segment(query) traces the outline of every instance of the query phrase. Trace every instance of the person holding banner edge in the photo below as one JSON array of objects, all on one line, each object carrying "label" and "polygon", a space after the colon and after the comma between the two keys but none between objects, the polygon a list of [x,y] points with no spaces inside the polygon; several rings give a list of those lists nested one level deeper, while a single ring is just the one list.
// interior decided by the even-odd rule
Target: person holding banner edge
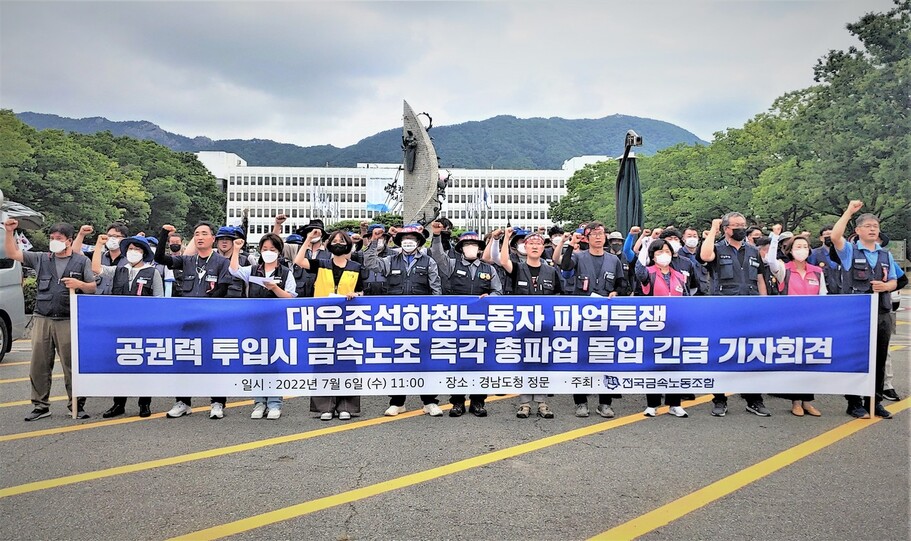
[{"label": "person holding banner edge", "polygon": [[[31,398],[34,409],[24,420],[33,421],[50,416],[50,393],[55,355],[60,355],[69,407],[72,412],[71,335],[70,318],[70,291],[87,294],[95,293],[96,283],[88,258],[71,250],[75,234],[73,226],[67,223],[58,223],[51,226],[48,236],[50,252],[22,252],[13,236],[20,223],[13,217],[3,222],[6,233],[4,246],[7,256],[27,267],[35,269],[37,276],[37,289],[32,332],[32,354],[30,366]],[[76,418],[85,419],[90,417],[84,410],[85,398],[79,397],[76,406]]]},{"label": "person holding banner edge", "polygon": [[[876,365],[874,414],[884,419],[891,419],[891,413],[881,405],[886,360],[891,336],[891,292],[897,288],[897,276],[894,270],[896,266],[892,254],[881,247],[877,240],[880,234],[879,220],[875,215],[867,213],[860,215],[855,222],[855,232],[857,239],[854,243],[846,242],[844,235],[848,222],[864,206],[861,200],[852,200],[832,229],[831,240],[843,267],[848,270],[844,280],[849,293],[878,295],[878,315],[875,345]],[[862,401],[860,396],[850,395],[846,397],[848,404],[846,412],[852,416],[862,418],[870,412],[870,397],[865,397]]]},{"label": "person holding banner edge", "polygon": [[[225,297],[233,280],[228,270],[229,261],[214,251],[216,229],[211,223],[203,221],[196,224],[193,230],[193,239],[194,255],[167,255],[164,243],[160,243],[156,249],[154,259],[156,263],[162,264],[173,270],[181,270],[183,277],[181,281],[181,297]],[[177,418],[192,413],[191,404],[191,397],[177,397],[174,406],[165,414],[169,418]],[[227,397],[211,397],[210,419],[220,419],[224,417],[224,405]],[[165,224],[158,238],[168,238],[176,229],[173,225]]]}]

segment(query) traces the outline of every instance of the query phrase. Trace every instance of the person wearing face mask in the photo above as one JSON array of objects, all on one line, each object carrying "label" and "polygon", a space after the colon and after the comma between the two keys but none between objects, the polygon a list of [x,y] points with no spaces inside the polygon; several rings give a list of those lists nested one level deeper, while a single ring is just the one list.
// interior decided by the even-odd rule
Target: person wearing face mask
[{"label": "person wearing face mask", "polygon": [[[250,266],[241,266],[239,259],[244,243],[244,239],[234,239],[235,247],[230,260],[229,271],[235,278],[243,281],[246,286],[246,297],[251,298],[292,298],[296,296],[296,285],[290,269],[281,258],[284,243],[278,235],[269,232],[261,238],[258,245],[259,257],[257,264]],[[262,419],[265,415],[268,420],[276,420],[281,417],[283,400],[281,396],[254,397],[254,408],[251,414],[251,419]],[[255,277],[260,280],[250,280]]]},{"label": "person wearing face mask", "polygon": [[[595,295],[612,298],[627,289],[627,280],[619,258],[605,250],[606,236],[604,225],[599,222],[588,223],[583,236],[589,246],[587,250],[573,251],[582,239],[573,239],[568,247],[561,247],[563,251],[560,264],[564,271],[575,270],[572,287],[567,287],[572,295],[587,296]],[[609,394],[600,394],[596,412],[601,416],[607,418],[615,417],[611,407],[614,396]],[[573,394],[577,417],[589,417],[589,410],[586,394]]]},{"label": "person wearing face mask", "polygon": [[[707,265],[713,284],[712,294],[728,296],[743,295],[767,295],[766,285],[761,274],[761,260],[758,249],[745,241],[746,235],[746,218],[739,212],[729,212],[720,219],[714,219],[706,241],[702,245],[699,259]],[[765,417],[771,416],[771,412],[764,405],[761,394],[741,394],[747,403],[746,410],[758,416]],[[727,411],[727,397],[723,394],[714,394],[712,416],[723,417]],[[719,230],[723,230],[724,237],[715,243],[710,240],[717,237]]]},{"label": "person wearing face mask", "polygon": [[[663,239],[653,240],[649,236],[644,241],[635,265],[635,270],[641,293],[646,296],[678,297],[689,295],[689,278],[672,266],[672,261],[677,250],[667,241]],[[682,394],[665,394],[665,403],[669,408],[669,414],[683,418],[688,417],[687,413],[681,406]],[[647,406],[644,412],[645,417],[655,417],[657,408],[661,405],[662,394],[646,394]]]},{"label": "person wearing face mask", "polygon": [[[490,295],[502,295],[502,288],[498,275],[493,266],[480,260],[480,256],[486,244],[475,231],[463,233],[454,247],[455,251],[460,254],[460,258],[451,258],[444,252],[441,237],[443,226],[438,220],[431,223],[432,236],[431,255],[436,262],[443,280],[443,290],[445,295],[469,295],[483,297]],[[469,397],[470,401],[469,412],[478,417],[487,417],[485,405],[486,395],[476,394]],[[451,395],[450,399],[451,407],[449,417],[461,417],[465,412],[465,395]]]},{"label": "person wearing face mask", "polygon": [[367,252],[371,250],[371,244],[373,244],[372,257],[381,259],[392,255],[392,251],[389,243],[391,239],[391,235],[387,233],[384,225],[380,224],[369,224],[364,230],[364,236],[366,244],[363,251],[364,263],[368,270],[368,276],[365,286],[365,295],[384,295],[388,294],[387,283],[386,276],[374,269],[375,265],[367,265]]},{"label": "person wearing face mask", "polygon": [[[397,230],[394,241],[401,251],[384,255],[380,253],[379,244],[386,236],[382,226],[371,230],[364,256],[366,266],[372,273],[382,277],[386,286],[386,294],[391,296],[416,295],[442,295],[441,281],[437,263],[421,248],[427,240],[426,231],[420,224],[408,224]],[[439,406],[439,401],[436,395],[420,395],[424,413],[432,417],[442,416],[443,413]],[[395,416],[406,411],[405,405],[406,395],[390,396],[389,406],[383,415]]]},{"label": "person wearing face mask", "polygon": [[668,227],[661,232],[659,239],[664,240],[670,248],[672,253],[671,267],[685,277],[687,281],[687,295],[693,295],[699,290],[699,282],[697,273],[690,258],[679,255],[683,249],[681,241],[681,233],[676,229],[672,227]]},{"label": "person wearing face mask", "polygon": [[[164,266],[164,284],[166,297],[178,297],[182,296],[182,291],[181,284],[183,276],[183,269],[174,269]],[[182,255],[183,251],[183,245],[181,235],[175,231],[170,234],[167,238],[167,249],[169,254],[173,256]],[[155,249],[157,252],[157,245]]]},{"label": "person wearing face mask", "polygon": [[549,261],[553,261],[554,250],[558,243],[560,243],[564,233],[564,229],[558,225],[554,225],[547,230],[547,235],[545,245],[545,249],[542,258]]},{"label": "person wearing face mask", "polygon": [[[297,261],[297,256],[302,253],[304,258],[311,259],[330,260],[332,256],[328,250],[322,248],[322,244],[328,238],[322,220],[314,219],[294,232],[303,238],[301,245],[292,261]],[[293,265],[292,269],[297,286],[298,297],[313,297],[316,274],[309,272],[298,265]],[[320,235],[310,235],[314,231],[318,231]]]},{"label": "person wearing face mask", "polygon": [[[544,248],[544,237],[539,234],[525,234],[522,245],[525,249],[525,258],[514,261],[512,255],[507,247],[512,244],[511,239],[515,232],[512,228],[506,228],[503,245],[500,251],[500,263],[512,284],[511,290],[513,295],[557,295],[562,294],[562,281],[557,269],[542,259]],[[548,419],[554,418],[554,414],[547,404],[545,394],[519,394],[519,405],[516,414],[518,418],[529,418],[531,410],[531,401],[538,402],[537,416]]]},{"label": "person wearing face mask", "polygon": [[[196,224],[193,229],[192,254],[186,252],[182,255],[169,255],[163,243],[156,248],[154,261],[173,270],[181,270],[183,275],[180,287],[182,297],[197,297],[220,298],[225,297],[234,279],[229,273],[229,261],[214,251],[216,229],[211,223],[203,221]],[[169,418],[176,418],[191,414],[191,397],[176,397],[174,406],[165,414]],[[210,397],[210,419],[222,419],[224,415],[224,407],[227,397]],[[164,224],[158,238],[168,238],[176,229],[173,225]]]},{"label": "person wearing face mask", "polygon": [[[97,275],[101,275],[112,280],[111,295],[153,296],[158,297],[164,296],[163,278],[152,262],[154,256],[152,247],[146,238],[139,236],[129,237],[121,241],[120,251],[127,262],[126,266],[102,265],[103,247],[110,241],[106,235],[99,235],[92,259],[92,270]],[[124,415],[127,397],[114,397],[112,406],[102,414],[103,419]],[[144,418],[151,415],[151,396],[138,398],[139,416]]]},{"label": "person wearing face mask", "polygon": [[746,234],[746,241],[756,247],[756,241],[760,238],[764,236],[762,230],[758,227],[752,226],[747,229]]},{"label": "person wearing face mask", "polygon": [[[70,325],[70,292],[90,294],[95,293],[96,283],[89,258],[72,250],[75,233],[73,226],[67,223],[55,223],[49,230],[49,252],[23,252],[13,236],[20,223],[13,217],[3,222],[6,233],[4,242],[7,257],[35,270],[37,275],[37,288],[31,334],[32,342],[32,353],[30,367],[31,399],[33,410],[25,417],[25,421],[33,421],[50,416],[50,394],[55,356],[60,356],[68,399],[68,406],[72,412],[71,338]],[[84,409],[85,398],[78,398],[76,406],[78,419],[89,418]]]},{"label": "person wearing face mask", "polygon": [[[764,257],[766,263],[771,271],[776,276],[779,292],[783,295],[825,295],[827,291],[822,268],[807,262],[810,254],[809,240],[805,237],[801,236],[794,237],[788,249],[790,258],[787,262],[776,258],[777,246],[782,228],[781,224],[775,224],[770,235],[770,246]],[[791,414],[800,417],[807,415],[818,417],[822,415],[812,402],[815,398],[813,394],[791,394],[782,396],[792,401]]]},{"label": "person wearing face mask", "polygon": [[711,283],[708,271],[701,261],[698,258],[698,250],[700,242],[699,232],[695,229],[690,227],[685,229],[683,235],[683,246],[678,252],[678,256],[688,258],[697,277],[698,287],[696,290],[691,289],[693,295],[709,295],[711,292]]},{"label": "person wearing face mask", "polygon": [[[308,250],[301,249],[293,262],[296,266],[315,276],[313,291],[313,297],[345,296],[349,300],[357,296],[362,296],[367,273],[365,268],[358,263],[350,260],[349,255],[353,247],[353,242],[345,231],[338,230],[329,234],[326,244],[331,255],[331,259],[307,258]],[[320,413],[320,420],[331,421],[336,414],[340,420],[350,420],[352,415],[360,412],[360,396],[312,396],[310,402],[310,411]],[[322,231],[316,227],[309,231],[304,246],[316,244],[315,240],[321,239]]]},{"label": "person wearing face mask", "polygon": [[845,284],[845,272],[837,255],[832,246],[831,235],[833,225],[825,225],[820,230],[819,238],[821,245],[811,251],[808,261],[808,263],[819,266],[823,270],[827,288],[829,294],[839,294],[844,293],[843,289]]},{"label": "person wearing face mask", "polygon": [[[130,235],[125,225],[118,223],[110,224],[106,231],[107,242],[103,246],[102,265],[122,267],[128,264],[120,249],[120,242]],[[73,243],[73,250],[82,254],[82,247],[85,236],[93,232],[92,226],[88,225],[82,225]],[[112,277],[105,278],[100,275],[96,275],[97,286],[96,289],[96,294],[110,294],[112,287]]]}]

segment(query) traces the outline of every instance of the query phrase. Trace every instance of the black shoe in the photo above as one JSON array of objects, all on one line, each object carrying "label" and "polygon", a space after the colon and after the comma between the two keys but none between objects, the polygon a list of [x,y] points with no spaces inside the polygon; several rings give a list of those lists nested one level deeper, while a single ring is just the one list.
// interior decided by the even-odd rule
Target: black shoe
[{"label": "black shoe", "polygon": [[894,401],[899,401],[900,397],[894,389],[890,389],[882,391],[882,397],[887,400]]},{"label": "black shoe", "polygon": [[[90,418],[90,417],[81,406],[77,406],[77,410],[76,419],[86,419]],[[72,410],[71,407],[68,407],[68,412],[69,410],[72,414]]]},{"label": "black shoe", "polygon": [[458,404],[453,404],[448,416],[452,417],[458,417],[462,416],[465,412],[465,407],[463,402]]},{"label": "black shoe", "polygon": [[139,405],[139,417],[145,418],[151,416],[151,412],[150,405],[146,404],[143,404]]},{"label": "black shoe", "polygon": [[26,421],[33,421],[48,417],[51,415],[51,414],[48,408],[36,408],[23,419]]},{"label": "black shoe", "polygon": [[870,417],[868,411],[864,408],[862,404],[858,403],[849,403],[847,406],[846,413],[851,416],[856,418],[863,419],[869,419]]},{"label": "black shoe", "polygon": [[480,402],[476,403],[471,401],[469,408],[469,412],[478,417],[486,417],[488,413],[484,406],[484,402]]},{"label": "black shoe", "polygon": [[696,397],[695,394],[682,394],[680,398],[681,398],[681,401],[688,401],[695,400]]},{"label": "black shoe", "polygon": [[892,414],[887,410],[879,403],[875,405],[874,412],[876,416],[885,419],[892,419]]},{"label": "black shoe", "polygon": [[110,418],[119,416],[125,414],[125,407],[119,404],[115,404],[101,415],[104,418]]}]

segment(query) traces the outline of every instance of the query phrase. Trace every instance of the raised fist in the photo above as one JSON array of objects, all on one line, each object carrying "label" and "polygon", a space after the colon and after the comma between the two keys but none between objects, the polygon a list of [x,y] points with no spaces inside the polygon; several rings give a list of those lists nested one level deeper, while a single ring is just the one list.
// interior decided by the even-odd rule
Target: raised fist
[{"label": "raised fist", "polygon": [[233,242],[234,246],[239,250],[243,248],[245,241],[242,239],[235,239]]},{"label": "raised fist", "polygon": [[18,227],[19,223],[17,219],[13,218],[8,218],[4,223],[4,227],[6,231],[11,233],[15,231]]},{"label": "raised fist", "polygon": [[722,219],[718,218],[712,220],[711,228],[714,230],[720,230],[722,222]]},{"label": "raised fist", "polygon": [[95,231],[94,230],[93,226],[89,225],[82,225],[79,230],[79,235],[80,233],[83,237],[91,234]]},{"label": "raised fist", "polygon": [[371,240],[378,240],[383,237],[383,236],[385,232],[380,228],[375,228],[377,229],[374,229],[371,235]]},{"label": "raised fist", "polygon": [[283,214],[278,214],[275,218],[275,224],[280,225],[282,225],[287,219],[287,215]]},{"label": "raised fist", "polygon": [[97,239],[96,241],[96,245],[98,246],[102,246],[106,244],[107,240],[109,239],[108,235],[104,234],[100,234]]},{"label": "raised fist", "polygon": [[847,208],[847,210],[852,214],[858,212],[863,206],[863,202],[859,200],[851,200]]},{"label": "raised fist", "polygon": [[167,224],[166,224],[162,226],[162,229],[168,232],[168,233],[172,233],[176,231],[176,229],[173,225]]},{"label": "raised fist", "polygon": [[632,234],[637,235],[642,232],[642,231],[641,227],[637,226],[634,226],[630,228],[629,233]]},{"label": "raised fist", "polygon": [[441,222],[437,221],[433,221],[430,225],[431,229],[433,235],[440,235],[443,229],[443,225]]}]

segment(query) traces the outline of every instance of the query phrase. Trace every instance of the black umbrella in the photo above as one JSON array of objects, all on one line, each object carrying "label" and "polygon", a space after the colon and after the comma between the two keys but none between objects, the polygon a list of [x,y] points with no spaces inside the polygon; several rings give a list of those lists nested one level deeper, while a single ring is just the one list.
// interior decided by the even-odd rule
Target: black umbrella
[{"label": "black umbrella", "polygon": [[624,153],[621,161],[616,184],[616,196],[617,230],[625,235],[634,226],[644,226],[644,210],[640,182],[635,157],[630,155],[632,146],[642,146],[642,138],[631,129],[626,136]]}]

